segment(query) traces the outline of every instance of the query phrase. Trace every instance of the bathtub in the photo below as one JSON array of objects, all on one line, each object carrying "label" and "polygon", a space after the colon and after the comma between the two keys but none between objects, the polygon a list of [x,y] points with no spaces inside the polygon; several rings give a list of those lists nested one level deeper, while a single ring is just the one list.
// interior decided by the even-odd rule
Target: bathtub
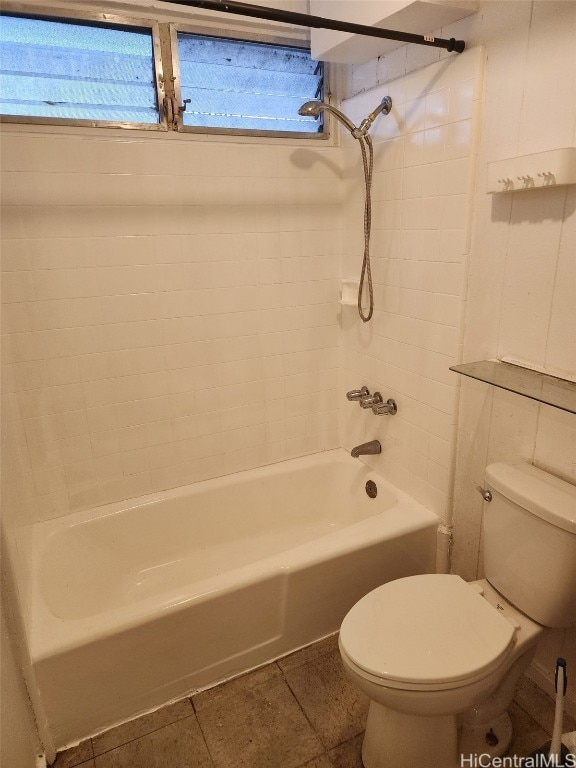
[{"label": "bathtub", "polygon": [[[437,516],[342,450],[334,450],[68,516],[19,529],[13,541],[21,618],[29,662],[28,676],[38,715],[56,749],[142,713],[269,661],[337,630],[346,612],[366,592],[391,579],[435,570]],[[364,487],[368,479],[377,482],[377,498],[369,498]]]}]

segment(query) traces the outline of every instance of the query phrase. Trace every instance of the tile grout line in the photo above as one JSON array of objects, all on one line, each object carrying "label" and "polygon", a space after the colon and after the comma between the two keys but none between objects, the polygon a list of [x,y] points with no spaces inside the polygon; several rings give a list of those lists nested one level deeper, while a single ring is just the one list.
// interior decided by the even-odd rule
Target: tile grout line
[{"label": "tile grout line", "polygon": [[[183,717],[178,718],[157,728],[147,731],[136,737],[128,740],[111,748],[95,754],[95,750],[94,746],[93,737],[91,737],[93,755],[91,759],[95,760],[95,759],[111,752],[133,742],[157,732],[176,723],[187,719],[191,717],[195,717],[195,712],[192,705],[192,713]],[[76,768],[75,766],[71,766],[71,768]],[[83,765],[80,763],[76,765]]]},{"label": "tile grout line", "polygon": [[[314,733],[317,737],[323,748],[323,754],[327,754],[328,749],[321,736],[317,731],[298,699],[297,695],[292,688],[282,668],[280,668],[282,679],[290,692],[298,707]],[[294,668],[294,669],[304,666],[312,662],[307,662]],[[321,654],[320,658],[329,654]],[[314,759],[322,755],[317,755]]]},{"label": "tile grout line", "polygon": [[[296,694],[291,687],[289,682],[281,668],[283,678],[286,684],[311,727],[325,748],[324,754],[331,763],[332,761],[329,752],[356,738],[364,733],[364,730],[363,730],[349,738],[329,747],[324,742],[320,734],[316,730],[313,724],[308,717],[304,709],[300,703]],[[329,655],[335,651],[331,650],[321,654],[317,658],[296,666],[293,669],[311,664],[315,662],[319,659]],[[304,764],[298,768],[304,768],[308,764]]]},{"label": "tile grout line", "polygon": [[[211,750],[208,744],[200,718],[198,716],[198,712],[195,704],[193,698],[195,694],[191,695],[193,696],[188,697],[192,706],[195,718],[198,725],[203,742],[206,748],[207,753],[212,766],[215,768],[216,764],[212,754]],[[219,686],[214,686],[215,688]]]},{"label": "tile grout line", "polygon": [[[325,755],[329,761],[328,749],[320,736],[306,714],[285,676],[284,671],[278,662],[280,658],[270,663],[275,666],[279,673],[278,677],[286,686],[296,703],[298,708],[311,728],[313,732],[318,739],[322,747],[322,751],[309,760],[294,768],[303,768],[311,762]],[[211,752],[206,740],[200,719],[196,718],[198,723],[211,760],[214,765]],[[274,678],[269,680],[265,680],[257,685],[253,686],[250,690],[255,690],[271,682]],[[316,659],[297,665],[294,668],[305,666]],[[192,697],[190,697],[191,702],[195,713],[198,714]],[[319,658],[328,655],[330,651],[320,654]],[[240,678],[244,675],[239,675],[236,679]],[[245,674],[251,674],[249,672]],[[216,689],[218,686],[214,686]]]}]

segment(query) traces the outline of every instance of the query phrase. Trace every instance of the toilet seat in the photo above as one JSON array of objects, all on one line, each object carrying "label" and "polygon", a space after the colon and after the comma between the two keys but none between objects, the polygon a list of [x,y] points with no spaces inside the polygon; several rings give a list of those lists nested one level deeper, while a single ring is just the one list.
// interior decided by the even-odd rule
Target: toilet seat
[{"label": "toilet seat", "polygon": [[461,687],[486,676],[504,661],[514,645],[515,626],[505,618],[476,591],[458,576],[442,574],[429,574],[398,579],[373,590],[358,602],[345,617],[340,632],[340,647],[347,660],[361,675],[379,685],[410,690],[438,690]]}]

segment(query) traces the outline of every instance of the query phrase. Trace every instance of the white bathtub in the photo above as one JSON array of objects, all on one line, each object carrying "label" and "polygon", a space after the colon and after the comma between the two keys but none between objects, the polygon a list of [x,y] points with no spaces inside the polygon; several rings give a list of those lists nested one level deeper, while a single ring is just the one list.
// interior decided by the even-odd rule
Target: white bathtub
[{"label": "white bathtub", "polygon": [[[434,571],[437,517],[340,449],[84,512],[21,529],[15,539],[17,579],[32,685],[38,692],[36,706],[57,749],[123,720],[268,661],[337,630],[346,612],[361,596],[383,582],[406,575]],[[378,483],[378,497],[370,499],[364,489],[368,478]]]}]

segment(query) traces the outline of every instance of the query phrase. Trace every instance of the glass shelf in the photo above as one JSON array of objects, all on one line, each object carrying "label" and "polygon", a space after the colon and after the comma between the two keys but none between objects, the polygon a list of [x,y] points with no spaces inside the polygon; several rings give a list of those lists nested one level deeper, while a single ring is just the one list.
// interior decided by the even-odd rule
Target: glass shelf
[{"label": "glass shelf", "polygon": [[497,361],[486,360],[477,362],[451,366],[450,370],[563,410],[576,414],[576,383],[532,370],[518,365]]}]

